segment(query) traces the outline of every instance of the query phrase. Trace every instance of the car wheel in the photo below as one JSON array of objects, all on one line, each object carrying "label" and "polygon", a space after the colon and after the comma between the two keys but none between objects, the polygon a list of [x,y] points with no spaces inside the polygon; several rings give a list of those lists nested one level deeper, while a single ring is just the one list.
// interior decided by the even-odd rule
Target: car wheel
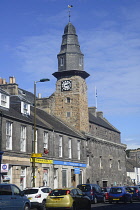
[{"label": "car wheel", "polygon": [[124,201],[125,205],[127,202],[127,198],[125,198]]},{"label": "car wheel", "polygon": [[46,210],[45,203],[46,205],[46,201],[44,199],[42,202],[42,210]]},{"label": "car wheel", "polygon": [[87,210],[91,210],[91,202],[89,202],[87,208]]},{"label": "car wheel", "polygon": [[77,210],[76,205],[74,202],[73,205],[71,209],[72,210]]},{"label": "car wheel", "polygon": [[106,201],[106,199],[104,195],[103,202],[104,204]]},{"label": "car wheel", "polygon": [[95,196],[94,201],[93,203],[96,204],[97,202],[97,198]]},{"label": "car wheel", "polygon": [[25,203],[24,210],[30,210],[30,208],[28,204],[26,204]]},{"label": "car wheel", "polygon": [[133,201],[131,197],[130,202],[131,204]]}]

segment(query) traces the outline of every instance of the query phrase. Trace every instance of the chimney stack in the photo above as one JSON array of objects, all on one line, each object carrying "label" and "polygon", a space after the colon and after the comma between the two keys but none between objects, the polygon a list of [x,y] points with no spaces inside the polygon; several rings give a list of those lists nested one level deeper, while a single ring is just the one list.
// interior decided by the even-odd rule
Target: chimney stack
[{"label": "chimney stack", "polygon": [[13,76],[9,77],[9,83],[11,84],[15,84],[16,82],[15,78],[16,77]]},{"label": "chimney stack", "polygon": [[96,107],[90,107],[88,108],[90,113],[92,113],[96,118]]},{"label": "chimney stack", "polygon": [[103,112],[102,111],[98,111],[97,113],[97,117],[103,118]]}]

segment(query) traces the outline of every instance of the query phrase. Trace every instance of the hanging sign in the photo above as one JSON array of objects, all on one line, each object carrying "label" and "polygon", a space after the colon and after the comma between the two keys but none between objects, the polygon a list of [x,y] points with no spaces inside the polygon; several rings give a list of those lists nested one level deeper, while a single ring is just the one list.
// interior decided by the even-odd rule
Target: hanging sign
[{"label": "hanging sign", "polygon": [[9,170],[9,164],[1,164],[1,171],[2,173],[10,171]]}]

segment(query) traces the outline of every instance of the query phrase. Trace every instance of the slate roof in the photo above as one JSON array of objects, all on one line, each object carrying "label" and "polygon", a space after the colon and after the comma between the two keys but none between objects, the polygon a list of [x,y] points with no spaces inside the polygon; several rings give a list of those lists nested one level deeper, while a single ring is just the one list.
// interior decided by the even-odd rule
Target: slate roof
[{"label": "slate roof", "polygon": [[89,122],[92,123],[93,123],[100,126],[108,129],[113,131],[121,133],[119,132],[121,131],[119,131],[112,125],[104,118],[99,117],[95,117],[89,110]]},{"label": "slate roof", "polygon": [[[36,108],[36,126],[44,128],[44,129],[53,130],[56,132],[67,135],[82,139],[85,139],[83,134],[82,133],[75,130],[59,119],[52,115],[51,115],[44,111],[40,109]],[[33,106],[29,107],[31,108],[31,112],[30,116],[21,114],[21,110],[19,100],[20,102],[21,98],[20,96],[13,96],[14,100],[14,103],[11,103],[10,108],[11,109],[0,109],[2,112],[3,116],[20,121],[24,121],[24,122],[29,124],[34,125],[34,108]]]},{"label": "slate roof", "polygon": [[10,94],[6,92],[6,91],[1,88],[0,87],[0,91],[1,93],[6,95],[9,96]]},{"label": "slate roof", "polygon": [[19,95],[23,97],[28,101],[30,101],[31,104],[34,104],[34,94],[30,92],[20,88],[18,88]]},{"label": "slate roof", "polygon": [[126,158],[126,171],[129,172],[134,172],[134,168],[140,168],[140,166],[135,160],[128,158]]}]

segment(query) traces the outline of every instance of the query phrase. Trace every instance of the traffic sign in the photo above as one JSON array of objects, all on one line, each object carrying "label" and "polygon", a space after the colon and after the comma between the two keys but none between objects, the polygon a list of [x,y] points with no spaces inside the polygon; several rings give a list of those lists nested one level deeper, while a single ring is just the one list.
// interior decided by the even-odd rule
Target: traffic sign
[{"label": "traffic sign", "polygon": [[31,157],[42,157],[42,153],[33,153],[32,152]]}]

